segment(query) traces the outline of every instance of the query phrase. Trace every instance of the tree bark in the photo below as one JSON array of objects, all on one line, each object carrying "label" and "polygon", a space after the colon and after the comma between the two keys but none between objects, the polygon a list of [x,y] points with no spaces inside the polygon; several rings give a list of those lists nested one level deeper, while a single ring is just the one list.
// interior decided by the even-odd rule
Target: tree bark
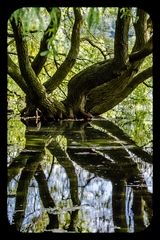
[{"label": "tree bark", "polygon": [[147,36],[148,36],[147,33],[147,14],[144,10],[140,9],[137,9],[137,19],[138,19],[134,24],[136,38],[134,46],[132,50],[132,53],[139,50],[143,48],[148,39]]},{"label": "tree bark", "polygon": [[[138,84],[137,83],[134,78],[144,60],[145,57],[152,53],[152,38],[147,42],[147,37],[146,33],[147,29],[147,14],[142,10],[138,8],[137,13],[138,21],[134,24],[136,35],[135,45],[134,46],[128,62],[128,35],[130,20],[130,14],[122,17],[121,11],[123,10],[119,8],[117,17],[115,34],[114,51],[114,58],[109,60],[97,63],[85,69],[76,75],[69,81],[68,88],[68,95],[66,101],[63,102],[68,108],[68,115],[72,118],[82,116],[86,117],[90,117],[92,115],[98,115],[103,113],[109,110],[113,107],[119,103],[133,91]],[[149,76],[144,72],[144,79],[142,76],[139,83],[144,80]],[[91,115],[87,113],[90,111]]]},{"label": "tree bark", "polygon": [[[39,51],[32,63],[30,63],[27,46],[27,42],[23,32],[21,19],[17,19],[17,22],[13,16],[11,22],[15,39],[19,65],[19,69],[8,56],[8,73],[26,94],[27,99],[28,117],[39,109],[41,113],[41,118],[47,121],[50,119],[54,120],[58,118],[90,118],[94,115],[99,115],[109,110],[118,104],[132,92],[140,83],[144,81],[152,75],[152,69],[151,67],[139,73],[140,67],[147,56],[152,53],[153,49],[152,42],[152,34],[148,35],[148,16],[146,12],[141,9],[137,9],[137,20],[134,24],[136,38],[135,43],[130,55],[128,57],[128,35],[130,23],[130,18],[131,8],[119,8],[117,16],[114,43],[114,58],[96,63],[83,70],[71,78],[68,84],[68,94],[65,100],[62,102],[57,101],[52,94],[52,100],[49,95],[60,85],[71,70],[76,61],[79,52],[80,42],[80,36],[82,21],[81,9],[77,8],[73,8],[75,18],[71,38],[71,46],[67,56],[54,74],[43,84],[39,81],[37,77],[45,63],[47,56],[41,56],[41,52],[47,50],[47,42],[50,38],[54,38],[60,24],[60,9],[56,8],[57,25],[55,26],[52,18],[41,41]],[[54,26],[54,31],[51,37],[49,29]],[[99,51],[102,53],[101,48],[98,47]],[[48,8],[49,13],[52,10]],[[89,40],[87,37],[83,39]],[[29,104],[32,108],[28,108]],[[22,114],[26,114],[24,110]],[[96,48],[97,46],[92,44]]]},{"label": "tree bark", "polygon": [[25,81],[24,80],[20,73],[19,69],[15,63],[14,63],[10,57],[9,55],[8,57],[8,73],[11,77],[17,84],[22,90],[25,93],[29,95],[29,91]]},{"label": "tree bark", "polygon": [[129,57],[129,61],[132,62],[138,61],[144,58],[149,55],[153,52],[153,38],[152,36],[146,44],[145,44],[144,48],[143,48],[140,50],[131,54]]},{"label": "tree bark", "polygon": [[87,111],[94,115],[99,115],[111,109],[126,98],[138,85],[152,76],[152,67],[150,67],[130,79],[132,73],[128,73],[126,72],[121,76],[114,79],[97,87],[90,91],[87,97],[88,99],[86,103],[86,107]]},{"label": "tree bark", "polygon": [[54,118],[54,117],[57,113],[57,111],[65,112],[64,107],[63,109],[63,104],[54,99],[55,100],[51,102],[51,101],[47,96],[45,87],[39,82],[33,69],[30,63],[28,55],[27,43],[25,37],[23,33],[22,24],[19,18],[18,23],[17,25],[14,16],[11,21],[11,23],[13,30],[16,42],[16,46],[18,55],[19,66],[21,71],[21,73],[32,96],[33,96],[32,100],[32,104],[41,109],[46,116],[50,118]]},{"label": "tree bark", "polygon": [[[56,34],[59,27],[61,15],[61,12],[59,8],[55,8],[56,19],[56,23],[55,24],[55,19],[51,19],[53,18],[51,17],[50,23],[46,30],[45,29],[44,35],[41,41],[39,51],[34,60],[32,63],[32,67],[36,75],[38,75],[39,74],[47,59],[47,54],[44,56],[43,56],[40,54],[44,51],[50,50],[48,48],[48,43],[49,39],[54,38]],[[48,9],[48,12],[51,13],[52,9]],[[51,30],[53,31],[50,31]]]},{"label": "tree bark", "polygon": [[46,82],[45,81],[44,85],[48,93],[50,93],[58,87],[63,80],[67,75],[72,68],[75,63],[79,52],[80,38],[80,31],[82,23],[82,18],[80,10],[81,9],[75,8],[74,9],[75,20],[72,32],[71,41],[71,46],[68,54],[66,58],[59,68],[57,70],[53,76]]},{"label": "tree bark", "polygon": [[[114,57],[116,61],[122,63],[120,64],[125,65],[127,60],[128,54],[128,34],[130,22],[131,16],[131,9],[129,8],[123,9],[125,8],[119,8],[116,22],[115,36],[114,45]],[[124,15],[126,11],[128,11],[126,15]]]}]

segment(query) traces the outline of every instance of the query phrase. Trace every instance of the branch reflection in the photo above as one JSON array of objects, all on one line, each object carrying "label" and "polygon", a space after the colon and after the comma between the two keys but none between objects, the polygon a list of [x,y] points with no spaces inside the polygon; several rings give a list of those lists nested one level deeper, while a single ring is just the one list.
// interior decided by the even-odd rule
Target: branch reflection
[{"label": "branch reflection", "polygon": [[[150,223],[152,216],[152,194],[149,190],[153,187],[148,185],[142,171],[144,167],[146,176],[148,169],[152,172],[152,157],[140,148],[114,124],[108,121],[98,120],[94,120],[90,122],[70,121],[61,123],[54,127],[42,128],[38,131],[33,128],[27,129],[26,134],[26,144],[25,148],[11,163],[8,168],[8,217],[11,225],[14,224],[17,230],[23,232],[42,232],[46,231],[59,232],[136,232],[145,229]],[[11,192],[16,194],[12,196]]]}]

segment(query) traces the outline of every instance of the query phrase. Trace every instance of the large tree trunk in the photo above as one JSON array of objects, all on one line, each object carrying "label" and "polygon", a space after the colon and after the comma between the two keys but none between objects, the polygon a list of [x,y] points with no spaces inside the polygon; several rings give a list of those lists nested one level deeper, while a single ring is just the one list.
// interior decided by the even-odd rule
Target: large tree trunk
[{"label": "large tree trunk", "polygon": [[[39,52],[31,63],[28,54],[27,42],[24,37],[23,26],[20,18],[16,21],[13,16],[11,22],[18,56],[19,68],[8,56],[8,73],[26,94],[26,107],[21,114],[24,119],[33,119],[36,124],[40,121],[45,123],[59,119],[72,118],[90,118],[101,114],[109,110],[118,104],[125,98],[142,82],[153,75],[151,67],[142,72],[138,72],[146,56],[152,53],[152,37],[148,38],[147,31],[147,15],[143,10],[137,9],[137,21],[134,25],[136,38],[131,54],[128,54],[128,34],[130,23],[130,14],[122,16],[123,9],[118,9],[115,32],[114,47],[114,58],[94,64],[80,72],[70,79],[68,86],[68,94],[66,98],[63,102],[59,102],[54,98],[49,96],[62,82],[70,71],[75,63],[79,52],[80,40],[80,33],[82,22],[81,10],[78,7],[73,9],[75,19],[72,30],[71,39],[71,44],[70,49],[64,61],[53,75],[42,85],[37,78],[47,59],[47,56],[41,56],[41,51],[47,51],[48,41],[50,38],[49,32],[46,30],[40,44]],[[51,37],[55,37],[57,31],[60,24],[61,10],[57,7],[55,13],[57,16],[57,24]],[[52,19],[47,29],[53,28],[54,23]],[[127,12],[132,10],[128,7]],[[48,8],[48,12],[52,11]]]},{"label": "large tree trunk", "polygon": [[147,30],[147,17],[146,13],[142,10],[137,10],[137,14],[138,20],[135,24],[136,41],[131,54],[128,56],[128,34],[130,19],[130,15],[123,17],[121,15],[121,9],[119,9],[117,17],[116,26],[114,46],[114,58],[107,61],[105,61],[95,64],[84,70],[75,76],[69,81],[68,88],[68,94],[67,98],[64,103],[68,109],[68,114],[71,118],[76,117],[83,116],[87,118],[93,115],[99,115],[109,110],[115,106],[119,103],[125,98],[142,82],[151,76],[152,76],[152,68],[149,68],[143,72],[137,74],[146,56],[152,53],[152,36],[149,40],[146,34]]},{"label": "large tree trunk", "polygon": [[92,115],[99,115],[109,110],[115,106],[128,96],[138,85],[146,79],[152,76],[152,67],[138,74],[137,73],[143,61],[143,60],[136,61],[132,63],[128,62],[126,65],[122,65],[114,59],[107,61],[96,64],[84,70],[74,77],[70,81],[68,85],[68,94],[67,98],[64,102],[68,111],[68,116],[73,117],[89,117]]}]

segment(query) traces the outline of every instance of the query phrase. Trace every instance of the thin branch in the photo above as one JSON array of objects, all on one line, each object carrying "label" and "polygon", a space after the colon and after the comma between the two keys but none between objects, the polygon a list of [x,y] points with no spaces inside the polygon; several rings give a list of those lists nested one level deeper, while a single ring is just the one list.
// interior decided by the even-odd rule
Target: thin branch
[{"label": "thin branch", "polygon": [[144,85],[150,88],[152,88],[154,87],[144,82],[143,83]]},{"label": "thin branch", "polygon": [[44,66],[44,69],[48,77],[51,77],[47,70],[46,66]]},{"label": "thin branch", "polygon": [[[48,49],[48,41],[50,38],[54,38],[57,32],[60,22],[61,12],[59,8],[55,8],[57,20],[56,25],[55,27],[55,19],[51,19],[50,23],[46,30],[45,29],[44,35],[41,41],[39,51],[34,60],[32,63],[32,67],[36,74],[37,75],[39,74],[47,59],[47,53],[45,56],[41,56],[41,52],[49,50]],[[50,13],[52,11],[48,9],[47,9]],[[51,30],[53,31],[50,31]]]},{"label": "thin branch", "polygon": [[[58,65],[59,65],[54,55],[54,61],[56,68],[57,69],[58,69]],[[50,77],[51,77],[51,76],[50,75]]]},{"label": "thin branch", "polygon": [[7,37],[12,38],[14,38],[14,34],[12,33],[7,33]]},{"label": "thin branch", "polygon": [[[15,52],[12,52],[8,51],[8,54],[17,56],[19,55]],[[30,55],[29,56],[28,54],[29,58],[33,59],[34,57]]]},{"label": "thin branch", "polygon": [[75,63],[79,52],[80,38],[80,30],[82,22],[82,16],[79,8],[74,8],[74,10],[75,20],[72,32],[71,41],[71,46],[68,54],[64,61],[54,74],[48,81],[44,83],[44,85],[46,88],[48,93],[50,93],[58,87],[59,85],[67,75],[72,68]]},{"label": "thin branch", "polygon": [[8,51],[9,56],[10,55],[14,55],[17,56],[18,55],[17,52],[12,52]]},{"label": "thin branch", "polygon": [[147,14],[144,10],[140,9],[137,9],[137,19],[138,19],[134,24],[136,38],[134,46],[132,50],[132,53],[139,50],[144,47],[145,44],[147,40]]},{"label": "thin branch", "polygon": [[22,98],[22,96],[14,91],[11,91],[8,87],[7,89],[8,95],[12,96],[16,95],[18,98]]},{"label": "thin branch", "polygon": [[[97,62],[90,60],[92,59],[83,58],[77,57],[77,60],[83,61],[87,61],[94,64]],[[57,53],[57,55],[66,56],[66,54],[64,53]]]},{"label": "thin branch", "polygon": [[15,40],[13,39],[11,40],[7,43],[7,46],[11,45]]},{"label": "thin branch", "polygon": [[[41,31],[36,30],[29,30],[31,31],[27,31],[27,33],[37,33]],[[7,37],[12,38],[14,38],[14,33],[7,33]]]},{"label": "thin branch", "polygon": [[81,38],[81,41],[88,41],[91,45],[99,50],[103,56],[106,61],[106,56],[101,48],[91,41],[88,37],[83,37],[85,38]]},{"label": "thin branch", "polygon": [[[153,140],[150,140],[150,141],[140,146],[142,148],[143,148],[148,145],[151,144],[153,144]],[[149,148],[151,147],[150,145]]]},{"label": "thin branch", "polygon": [[125,64],[128,56],[128,34],[130,22],[131,16],[130,18],[130,13],[131,9],[129,8],[125,9],[126,12],[126,10],[128,11],[127,15],[124,15],[123,17],[122,12],[123,8],[119,8],[116,22],[115,36],[114,45],[114,57],[117,62],[121,62],[119,63]]}]

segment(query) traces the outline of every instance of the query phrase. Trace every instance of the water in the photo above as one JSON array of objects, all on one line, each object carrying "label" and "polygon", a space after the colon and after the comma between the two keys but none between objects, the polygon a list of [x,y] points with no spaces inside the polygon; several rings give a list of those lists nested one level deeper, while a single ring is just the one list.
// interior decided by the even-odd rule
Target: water
[{"label": "water", "polygon": [[48,231],[53,232],[102,233],[115,232],[132,232],[143,231],[150,223],[152,216],[152,175],[153,169],[151,156],[136,146],[134,142],[115,125],[109,121],[99,120],[94,120],[90,122],[74,121],[65,121],[52,126],[39,128],[29,127],[25,129],[25,144],[23,135],[23,146],[19,147],[18,144],[9,144],[8,149],[8,196],[7,200],[8,218],[10,225],[14,226],[19,232],[44,232]]}]

